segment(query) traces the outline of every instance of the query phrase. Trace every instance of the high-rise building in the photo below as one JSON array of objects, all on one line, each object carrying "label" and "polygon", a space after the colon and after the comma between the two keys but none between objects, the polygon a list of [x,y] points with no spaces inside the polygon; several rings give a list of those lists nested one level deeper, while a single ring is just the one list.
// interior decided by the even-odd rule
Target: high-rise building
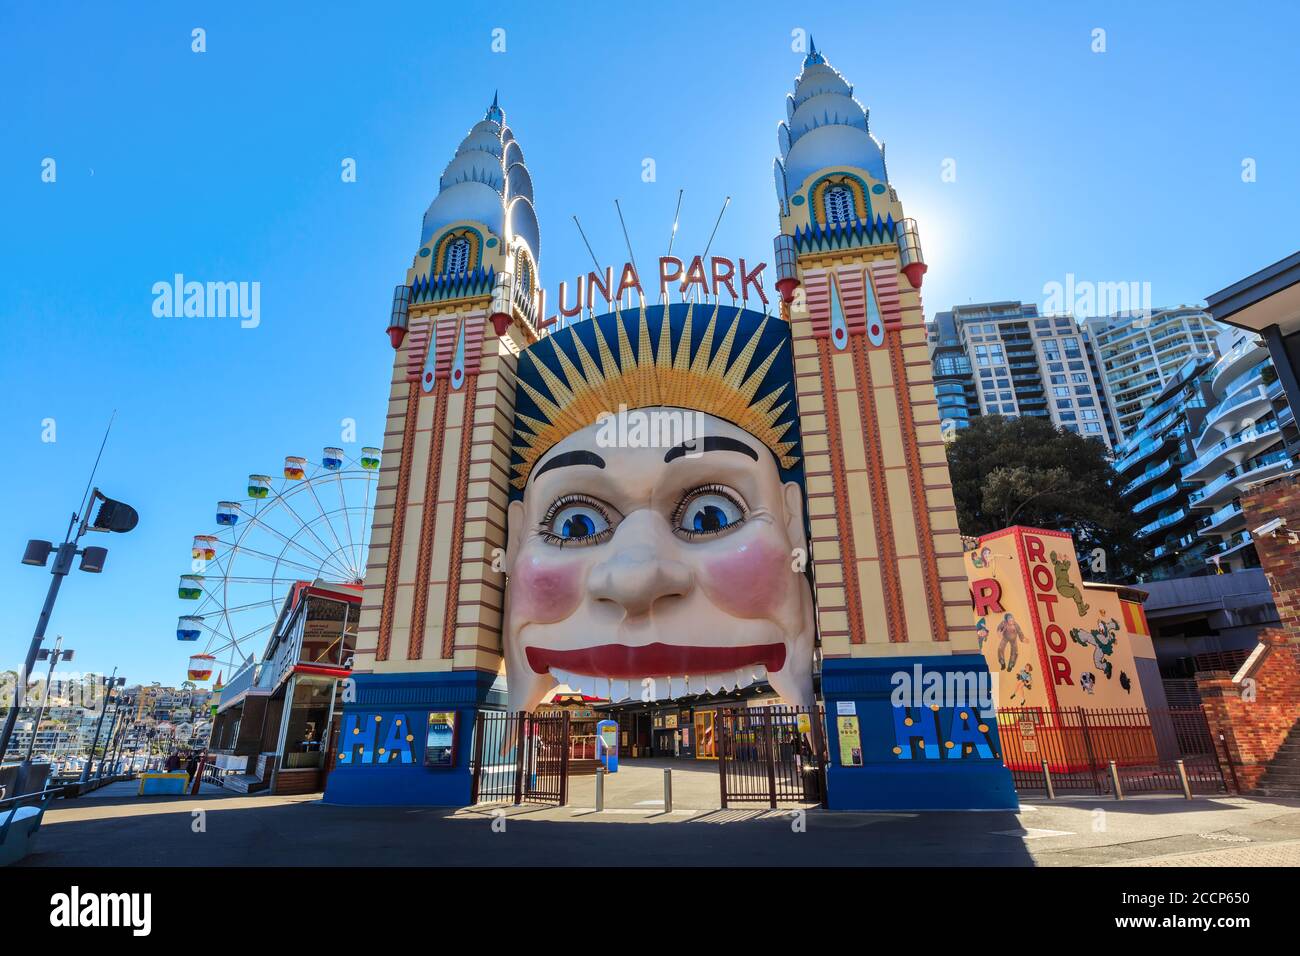
[{"label": "high-rise building", "polygon": [[1208,371],[1212,406],[1205,417],[1203,429],[1194,440],[1195,459],[1181,467],[1181,480],[1194,486],[1188,501],[1198,520],[1198,533],[1209,545],[1206,557],[1222,571],[1260,566],[1239,498],[1249,486],[1292,469],[1295,461],[1287,449],[1297,447],[1297,425],[1265,343],[1255,333],[1233,327],[1223,333],[1217,345],[1221,356]]},{"label": "high-rise building", "polygon": [[1215,340],[1223,330],[1204,310],[1194,307],[1180,306],[1151,311],[1085,319],[1083,327],[1096,355],[1102,387],[1113,412],[1119,440],[1127,439],[1137,427],[1144,411],[1170,383],[1193,355],[1217,354]]},{"label": "high-rise building", "polygon": [[1214,362],[1213,356],[1203,354],[1190,357],[1152,398],[1126,439],[1116,449],[1115,466],[1123,499],[1143,523],[1136,535],[1154,564],[1149,578],[1160,579],[1204,573],[1210,543],[1198,538],[1199,518],[1188,501],[1195,486],[1182,480],[1180,469],[1196,460],[1195,439],[1202,431],[1212,399],[1209,374]]},{"label": "high-rise building", "polygon": [[1121,477],[1121,493],[1135,513],[1146,520],[1137,533],[1154,563],[1153,579],[1242,570],[1259,565],[1239,499],[1247,487],[1293,468],[1293,458],[1287,448],[1297,443],[1296,423],[1265,345],[1255,334],[1230,328],[1215,343],[1213,353],[1193,354],[1154,397],[1118,449],[1115,467]]},{"label": "high-rise building", "polygon": [[946,437],[951,437],[956,429],[969,427],[970,419],[980,414],[979,400],[970,358],[966,353],[954,314],[950,311],[938,313],[926,329],[941,424]]},{"label": "high-rise building", "polygon": [[947,344],[955,336],[971,368],[971,388],[965,392],[967,418],[977,414],[1042,417],[1067,430],[1101,440],[1109,450],[1113,444],[1104,392],[1094,373],[1095,365],[1085,338],[1073,316],[1040,316],[1036,305],[1012,300],[959,306],[937,315],[929,334],[937,390],[941,383],[949,386],[948,409],[955,413],[958,407],[955,383],[961,380],[957,373],[941,374],[939,360],[948,360],[944,368],[957,368],[954,346]]}]

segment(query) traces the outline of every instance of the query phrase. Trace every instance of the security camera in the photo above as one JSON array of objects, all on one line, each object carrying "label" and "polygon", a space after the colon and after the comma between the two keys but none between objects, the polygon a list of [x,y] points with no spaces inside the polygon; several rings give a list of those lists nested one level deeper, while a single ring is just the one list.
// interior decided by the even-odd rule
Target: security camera
[{"label": "security camera", "polygon": [[1279,529],[1284,528],[1286,523],[1285,518],[1280,517],[1271,520],[1253,530],[1252,534],[1255,538],[1263,536],[1274,537]]}]

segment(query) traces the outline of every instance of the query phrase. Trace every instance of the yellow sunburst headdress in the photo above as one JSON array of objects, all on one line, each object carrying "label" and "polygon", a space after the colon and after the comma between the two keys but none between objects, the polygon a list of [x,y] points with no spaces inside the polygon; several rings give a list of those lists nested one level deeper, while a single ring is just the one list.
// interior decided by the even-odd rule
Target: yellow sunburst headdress
[{"label": "yellow sunburst headdress", "polygon": [[519,361],[512,485],[522,490],[534,463],[564,437],[597,422],[602,414],[656,406],[678,407],[703,412],[733,423],[766,444],[786,474],[798,469],[798,430],[788,325],[779,319],[735,307],[682,303],[609,313],[562,328],[522,352]]}]

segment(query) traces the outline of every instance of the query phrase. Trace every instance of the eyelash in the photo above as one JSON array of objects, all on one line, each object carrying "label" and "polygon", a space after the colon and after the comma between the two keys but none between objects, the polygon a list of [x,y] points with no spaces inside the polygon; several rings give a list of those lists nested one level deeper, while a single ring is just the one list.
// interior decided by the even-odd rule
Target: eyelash
[{"label": "eyelash", "polygon": [[[577,493],[564,496],[552,503],[542,518],[537,530],[540,536],[549,543],[559,547],[570,545],[586,546],[602,543],[613,534],[614,526],[604,505],[590,496]],[[562,537],[551,530],[549,524],[562,509],[576,503],[585,504],[599,513],[605,520],[606,528],[592,535],[577,539]]]},{"label": "eyelash", "polygon": [[[748,518],[749,511],[737,493],[727,487],[715,484],[711,484],[695,488],[685,494],[671,515],[670,522],[673,533],[684,540],[694,540],[707,536],[728,533]],[[692,531],[681,527],[680,522],[687,506],[695,499],[705,494],[714,494],[726,498],[734,504],[742,516],[736,524],[710,531]]]}]

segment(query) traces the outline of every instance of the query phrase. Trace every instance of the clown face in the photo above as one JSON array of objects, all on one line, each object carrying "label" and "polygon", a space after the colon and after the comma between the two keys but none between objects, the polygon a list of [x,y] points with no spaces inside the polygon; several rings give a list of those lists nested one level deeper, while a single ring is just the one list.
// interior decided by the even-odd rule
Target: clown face
[{"label": "clown face", "polygon": [[814,631],[811,591],[802,570],[807,549],[801,487],[782,481],[773,454],[753,436],[723,420],[706,414],[693,447],[607,447],[596,424],[567,435],[534,464],[521,500],[510,504],[504,639],[511,710],[530,710],[559,682],[586,694],[614,699],[662,699],[742,687],[764,679],[791,705],[814,704],[811,677]]}]

